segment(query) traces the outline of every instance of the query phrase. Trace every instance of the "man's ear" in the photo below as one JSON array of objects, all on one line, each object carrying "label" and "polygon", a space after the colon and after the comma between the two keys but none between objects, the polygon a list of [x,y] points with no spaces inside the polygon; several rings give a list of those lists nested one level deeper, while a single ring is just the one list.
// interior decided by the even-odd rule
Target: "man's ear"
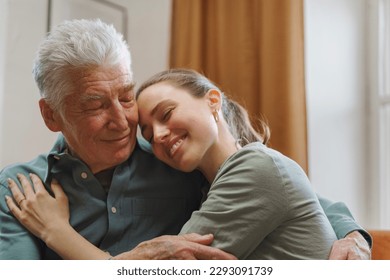
[{"label": "man's ear", "polygon": [[212,110],[220,110],[222,102],[222,98],[221,93],[219,90],[215,89],[211,89],[206,93],[206,97],[209,105]]},{"label": "man's ear", "polygon": [[58,132],[61,131],[61,124],[59,120],[58,112],[55,112],[48,103],[44,99],[40,99],[39,101],[39,105],[42,117],[46,125],[50,130],[54,132]]}]

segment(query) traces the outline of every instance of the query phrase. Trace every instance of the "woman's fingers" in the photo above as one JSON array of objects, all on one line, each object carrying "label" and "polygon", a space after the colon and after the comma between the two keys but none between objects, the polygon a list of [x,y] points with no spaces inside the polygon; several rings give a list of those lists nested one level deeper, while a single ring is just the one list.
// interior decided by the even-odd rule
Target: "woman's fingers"
[{"label": "woman's fingers", "polygon": [[51,188],[55,197],[58,201],[67,205],[68,203],[68,199],[62,188],[56,179],[53,179],[51,183]]},{"label": "woman's fingers", "polygon": [[32,182],[33,182],[35,193],[39,192],[43,192],[45,193],[47,192],[42,182],[42,181],[37,175],[30,173],[29,175]]},{"label": "woman's fingers", "polygon": [[13,179],[8,178],[8,185],[10,189],[14,199],[14,201],[9,197],[11,200],[7,199],[7,205],[9,206],[10,210],[14,212],[18,210],[14,208],[22,209],[21,208],[23,201],[29,201],[37,199],[36,193],[37,194],[49,195],[44,186],[41,180],[37,175],[33,174],[28,174],[33,184],[33,186],[25,175],[18,172],[17,177],[22,187],[22,191]]},{"label": "woman's fingers", "polygon": [[20,208],[18,207],[12,198],[6,195],[6,197],[5,195],[6,203],[9,209],[14,216],[18,218],[20,216],[21,212]]},{"label": "woman's fingers", "polygon": [[[22,186],[25,198],[27,198],[27,199],[34,196],[35,194],[34,190],[30,182],[26,177],[26,176],[18,172],[17,177]],[[19,202],[18,204],[20,205]]]},{"label": "woman's fingers", "polygon": [[32,185],[25,175],[18,173],[17,177],[22,187],[21,190],[13,179],[8,178],[8,184],[14,199],[14,201],[9,201],[8,203],[13,209],[13,203],[17,207],[21,208],[22,203],[26,200],[29,204],[34,202],[32,201],[43,201],[47,203],[53,199],[57,201],[64,208],[68,209],[68,199],[62,188],[56,179],[52,179],[51,188],[55,197],[53,198],[46,189],[41,179],[37,175],[30,173],[29,176],[31,180]]},{"label": "woman's fingers", "polygon": [[4,197],[6,198],[6,203],[11,212],[15,217],[19,218],[21,214],[20,205],[25,199],[25,197],[15,182],[15,181],[9,178],[7,181],[8,181],[8,186],[11,191],[12,194],[14,199],[8,196]]},{"label": "woman's fingers", "polygon": [[19,188],[15,181],[9,178],[7,181],[8,181],[8,186],[11,191],[11,192],[16,203],[20,206],[21,204],[26,198],[22,191]]}]

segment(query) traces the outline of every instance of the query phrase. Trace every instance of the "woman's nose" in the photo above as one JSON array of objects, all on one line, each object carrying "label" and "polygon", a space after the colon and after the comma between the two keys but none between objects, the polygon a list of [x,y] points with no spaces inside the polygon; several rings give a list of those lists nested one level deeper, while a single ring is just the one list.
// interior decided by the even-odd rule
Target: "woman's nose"
[{"label": "woman's nose", "polygon": [[154,138],[154,142],[159,143],[163,143],[166,141],[167,137],[168,136],[170,132],[168,128],[166,126],[162,125],[155,125],[154,130],[154,134],[153,132]]}]

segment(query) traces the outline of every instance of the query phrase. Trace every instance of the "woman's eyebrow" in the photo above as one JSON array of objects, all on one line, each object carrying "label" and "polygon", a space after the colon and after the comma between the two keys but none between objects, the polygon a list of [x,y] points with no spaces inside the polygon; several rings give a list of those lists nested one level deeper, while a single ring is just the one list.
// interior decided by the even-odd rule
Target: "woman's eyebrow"
[{"label": "woman's eyebrow", "polygon": [[163,100],[154,107],[151,112],[151,116],[154,116],[156,113],[160,108],[161,107],[165,106],[171,103],[169,100]]},{"label": "woman's eyebrow", "polygon": [[[151,111],[150,115],[153,117],[154,117],[154,116],[160,108],[166,106],[164,105],[168,105],[172,103],[171,102],[170,100],[164,100],[162,101],[155,106]],[[145,125],[141,126],[140,125],[141,133],[143,133],[147,126]]]}]

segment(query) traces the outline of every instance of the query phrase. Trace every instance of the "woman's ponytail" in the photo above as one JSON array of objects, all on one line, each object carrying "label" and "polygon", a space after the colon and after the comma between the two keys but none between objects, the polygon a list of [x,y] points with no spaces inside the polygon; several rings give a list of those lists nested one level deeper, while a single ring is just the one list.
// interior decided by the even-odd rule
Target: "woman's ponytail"
[{"label": "woman's ponytail", "polygon": [[250,143],[259,141],[263,143],[263,144],[267,144],[270,137],[270,131],[268,125],[262,120],[258,120],[259,124],[261,133],[256,130],[252,125],[247,112],[241,105],[234,101],[223,95],[222,110],[223,115],[228,124],[229,127],[232,134],[238,141],[241,146],[244,146]]}]

